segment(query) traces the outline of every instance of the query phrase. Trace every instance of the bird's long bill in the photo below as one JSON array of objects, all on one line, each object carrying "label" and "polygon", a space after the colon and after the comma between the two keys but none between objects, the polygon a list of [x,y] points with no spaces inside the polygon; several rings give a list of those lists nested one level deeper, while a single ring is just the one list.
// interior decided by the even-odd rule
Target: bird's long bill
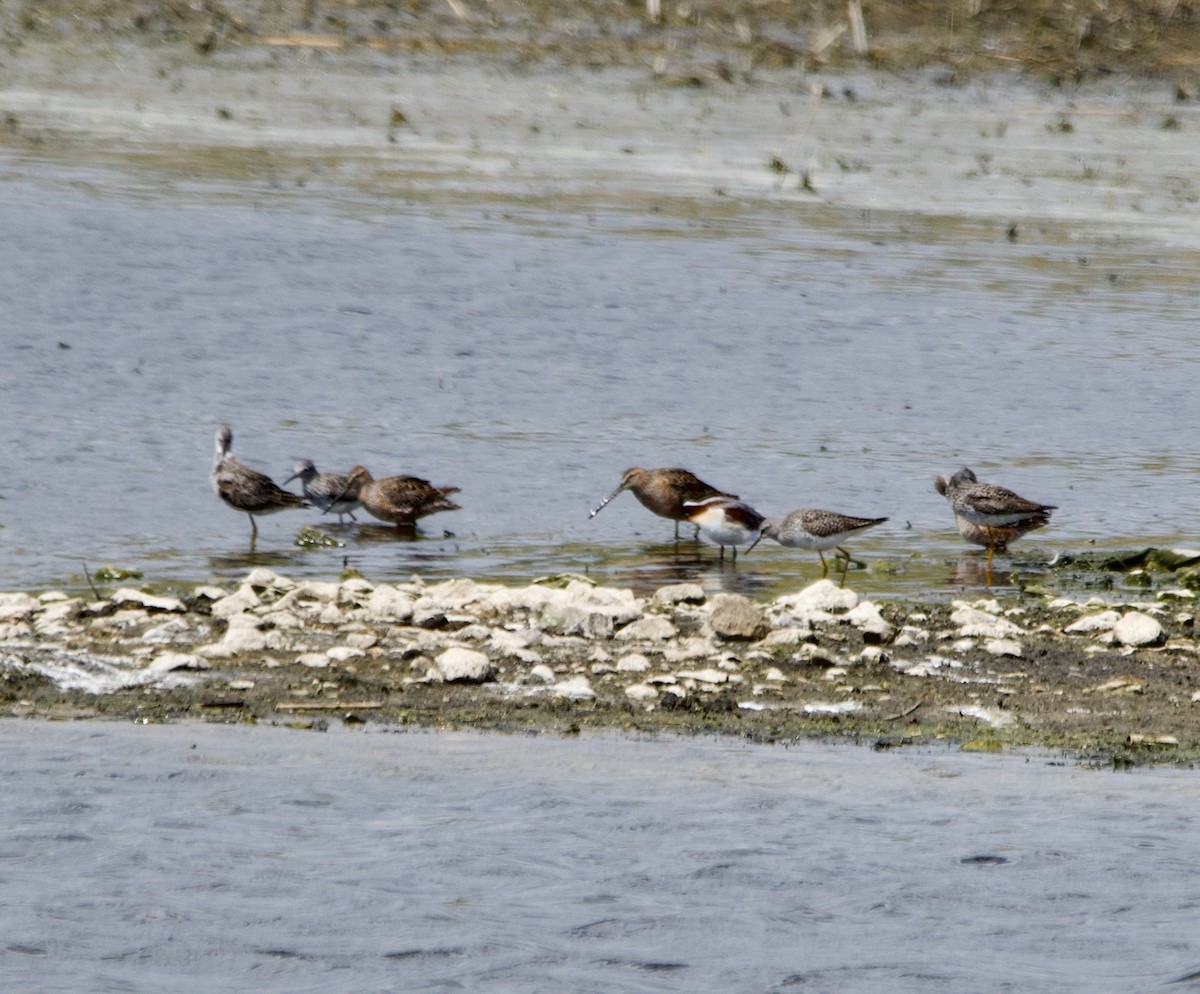
[{"label": "bird's long bill", "polygon": [[300,476],[300,473],[294,473],[283,481],[283,486],[285,486],[292,481],[296,479]]},{"label": "bird's long bill", "polygon": [[620,486],[606,497],[594,508],[589,512],[589,518],[593,517],[597,514],[612,500],[624,490],[624,486]]},{"label": "bird's long bill", "polygon": [[758,534],[754,540],[744,552],[743,555],[748,555],[761,540],[765,533],[764,531],[760,530]]}]

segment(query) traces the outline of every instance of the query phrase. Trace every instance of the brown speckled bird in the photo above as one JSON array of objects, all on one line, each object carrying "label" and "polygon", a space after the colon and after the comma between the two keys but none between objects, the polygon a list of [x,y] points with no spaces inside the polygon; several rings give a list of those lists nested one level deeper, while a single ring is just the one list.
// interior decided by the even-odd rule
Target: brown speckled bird
[{"label": "brown speckled bird", "polygon": [[988,547],[987,567],[989,571],[996,550],[1005,548],[1007,543],[1047,524],[1056,505],[1047,505],[1028,500],[1001,486],[979,482],[971,469],[964,467],[950,477],[938,476],[934,486],[950,503],[956,517],[956,524],[961,535],[966,541]]},{"label": "brown speckled bird", "polygon": [[250,517],[252,528],[250,548],[254,550],[257,537],[256,516],[275,513],[284,510],[309,506],[302,497],[278,487],[269,477],[242,464],[230,454],[233,438],[232,430],[228,424],[221,424],[218,429],[215,438],[216,456],[211,476],[215,492],[231,508],[246,513]]},{"label": "brown speckled bird", "polygon": [[856,517],[819,509],[799,509],[790,512],[782,518],[767,518],[759,535],[771,538],[785,546],[818,552],[823,568],[822,577],[828,576],[828,565],[823,552],[835,548],[846,561],[842,576],[843,584],[850,560],[849,554],[841,545],[851,535],[887,521],[887,517]]},{"label": "brown speckled bird", "polygon": [[675,521],[675,539],[679,539],[678,522],[692,520],[689,511],[683,505],[703,501],[713,497],[737,500],[737,495],[726,493],[709,485],[687,470],[679,468],[665,468],[647,469],[635,467],[625,471],[617,488],[592,509],[589,516],[593,517],[623,491],[630,490],[643,506],[654,514]]},{"label": "brown speckled bird", "polygon": [[410,476],[394,476],[376,480],[364,466],[355,466],[347,475],[346,494],[357,493],[357,499],[371,515],[381,520],[393,523],[400,527],[412,527],[419,518],[436,512],[460,509],[460,505],[448,499],[449,495],[460,491],[458,487],[435,487],[427,480]]}]

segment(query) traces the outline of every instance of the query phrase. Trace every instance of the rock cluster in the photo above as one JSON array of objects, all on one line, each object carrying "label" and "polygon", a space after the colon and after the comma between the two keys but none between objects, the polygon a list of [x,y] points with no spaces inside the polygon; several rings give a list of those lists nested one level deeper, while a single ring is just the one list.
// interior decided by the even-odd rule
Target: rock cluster
[{"label": "rock cluster", "polygon": [[593,707],[616,706],[637,711],[718,707],[728,711],[897,720],[918,707],[1000,729],[1035,719],[1013,708],[1021,694],[1035,694],[1054,668],[1058,680],[1074,681],[1079,694],[1128,695],[1143,692],[1156,658],[1198,658],[1193,617],[1177,603],[1128,606],[1026,598],[1006,606],[993,599],[927,605],[877,604],[825,580],[762,605],[726,592],[710,596],[697,584],[667,585],[646,598],[570,576],[514,587],[463,580],[374,584],[357,577],[338,582],[294,581],[260,567],[232,589],[204,585],[177,599],[123,587],[106,600],[90,601],[56,592],[0,594],[0,673],[39,673],[65,688],[98,692],[131,687],[179,686],[181,681],[243,691],[272,678],[279,684],[276,707],[351,706],[379,709],[421,688],[459,686],[508,700],[553,699]]}]

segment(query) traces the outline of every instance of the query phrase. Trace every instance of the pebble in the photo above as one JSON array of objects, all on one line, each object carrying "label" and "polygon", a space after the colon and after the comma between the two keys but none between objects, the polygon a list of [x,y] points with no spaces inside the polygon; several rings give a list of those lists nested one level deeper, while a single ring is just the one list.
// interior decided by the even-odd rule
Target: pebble
[{"label": "pebble", "polygon": [[654,687],[644,683],[640,683],[630,685],[625,688],[625,695],[633,700],[644,701],[656,701],[659,695],[659,691]]},{"label": "pebble", "polygon": [[632,622],[615,632],[615,639],[622,641],[660,641],[673,638],[678,634],[676,627],[667,619],[660,615],[649,615]]},{"label": "pebble", "polygon": [[639,654],[630,654],[620,658],[617,662],[616,669],[619,672],[639,673],[647,671],[650,667],[650,663],[646,656]]},{"label": "pebble", "polygon": [[1106,632],[1112,630],[1120,620],[1121,616],[1116,610],[1107,610],[1095,614],[1085,615],[1066,627],[1064,631],[1071,634],[1082,633]]},{"label": "pebble", "polygon": [[734,639],[755,640],[763,638],[769,631],[769,625],[765,613],[744,596],[736,594],[721,593],[712,598],[710,602],[709,624],[715,634],[724,639]]},{"label": "pebble", "polygon": [[554,684],[551,689],[555,696],[578,700],[591,699],[596,696],[587,677],[580,675]]},{"label": "pebble", "polygon": [[458,647],[447,649],[435,658],[435,666],[442,679],[448,682],[484,682],[494,676],[495,667],[484,652]]},{"label": "pebble", "polygon": [[1142,612],[1132,611],[1122,616],[1112,629],[1114,638],[1123,645],[1135,647],[1158,645],[1166,638],[1161,624],[1154,618]]},{"label": "pebble", "polygon": [[147,666],[147,672],[154,674],[159,674],[181,670],[205,670],[210,668],[209,664],[196,654],[190,654],[170,652],[162,652]]}]

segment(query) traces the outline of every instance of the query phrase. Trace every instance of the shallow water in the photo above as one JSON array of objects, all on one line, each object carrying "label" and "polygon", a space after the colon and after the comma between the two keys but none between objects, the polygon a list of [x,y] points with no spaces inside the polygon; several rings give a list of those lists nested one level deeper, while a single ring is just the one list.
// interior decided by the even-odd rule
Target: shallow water
[{"label": "shallow water", "polygon": [[1154,989],[1200,968],[1193,913],[1200,898],[1193,776],[1180,771],[1088,772],[1045,759],[803,746],[788,749],[703,740],[517,737],[337,730],[325,734],[251,727],[118,725],[0,722],[0,769],[7,810],[0,834],[0,976],[12,990],[179,992],[250,986],[257,991],[927,991],[1124,992]]},{"label": "shallow water", "polygon": [[[44,117],[42,143],[0,145],[0,414],[12,440],[0,479],[3,587],[83,586],[83,564],[139,569],[149,581],[185,583],[242,576],[253,563],[324,578],[350,564],[374,580],[462,575],[509,580],[573,571],[644,589],[678,578],[753,594],[780,592],[820,575],[816,558],[764,543],[734,569],[718,567],[714,549],[670,542],[672,528],[624,494],[593,520],[587,514],[631,465],[682,465],[771,515],[808,505],[893,519],[852,542],[873,594],[929,593],[981,582],[981,553],[964,547],[932,479],[965,464],[1031,498],[1059,505],[1052,526],[1023,540],[997,569],[1034,570],[1060,550],[1197,543],[1193,427],[1200,419],[1195,254],[1181,241],[1187,190],[1140,182],[1134,167],[1173,169],[1179,142],[1106,106],[1065,138],[1043,121],[1060,103],[1029,108],[1019,89],[942,96],[858,79],[860,98],[807,116],[826,203],[749,172],[746,129],[776,109],[769,85],[718,93],[648,92],[621,76],[603,101],[589,79],[494,79],[490,109],[471,105],[472,73],[423,69],[403,102],[420,125],[383,151],[378,130],[345,124],[357,87],[381,100],[395,66],[383,62],[341,79],[331,64],[325,93],[283,85],[306,66],[140,69],[129,51],[108,78],[129,104],[11,89],[18,138]],[[379,475],[410,472],[461,487],[461,511],[426,519],[415,541],[371,524],[343,529],[311,511],[263,519],[257,555],[248,555],[248,521],[216,500],[207,480],[216,423],[233,423],[236,456],[282,481],[300,456],[340,472],[361,461]],[[558,100],[528,128],[505,101],[529,100],[551,86]],[[299,550],[292,540],[310,522],[344,543],[337,549]],[[1061,172],[1084,149],[1106,181],[1082,185]],[[778,105],[794,130],[808,99],[785,87]],[[865,162],[837,178],[836,151],[855,139]],[[963,173],[972,143],[992,150],[990,173]],[[1020,215],[1020,237],[1006,239],[1004,217]],[[279,100],[278,121],[262,113],[265,92]],[[228,119],[210,117],[214,99],[231,108]]]}]

